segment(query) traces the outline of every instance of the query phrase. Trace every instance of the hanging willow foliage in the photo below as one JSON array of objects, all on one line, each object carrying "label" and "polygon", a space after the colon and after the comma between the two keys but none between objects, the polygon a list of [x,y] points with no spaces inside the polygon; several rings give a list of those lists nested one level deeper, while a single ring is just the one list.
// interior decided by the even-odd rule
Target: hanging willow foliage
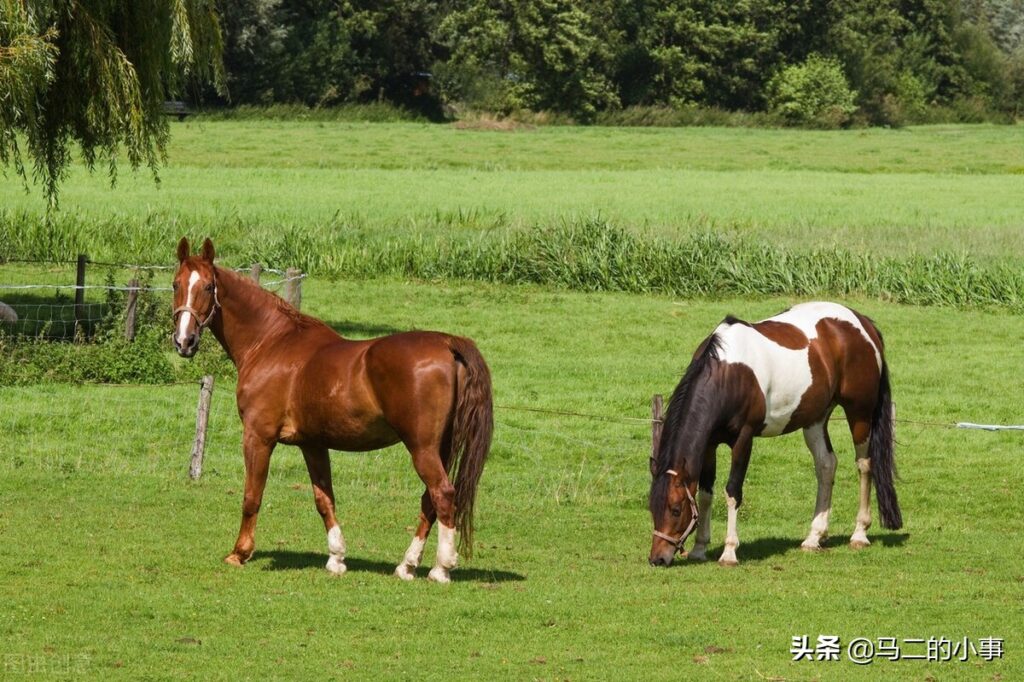
[{"label": "hanging willow foliage", "polygon": [[71,160],[70,147],[76,141],[85,164],[92,170],[99,159],[105,160],[112,183],[116,180],[117,162],[121,148],[133,170],[146,163],[156,178],[159,165],[164,159],[169,126],[161,111],[165,100],[177,98],[187,82],[210,81],[223,91],[222,41],[214,0],[0,0],[0,162],[11,166],[27,182],[23,154],[33,161],[33,178],[42,184],[51,207],[56,205],[59,186]]}]

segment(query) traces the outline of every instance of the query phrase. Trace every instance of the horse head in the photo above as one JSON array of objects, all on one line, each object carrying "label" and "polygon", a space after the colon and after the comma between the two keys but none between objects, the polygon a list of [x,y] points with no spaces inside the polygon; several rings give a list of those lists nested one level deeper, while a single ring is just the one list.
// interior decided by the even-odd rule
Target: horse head
[{"label": "horse head", "polygon": [[697,486],[697,480],[687,481],[683,475],[672,469],[668,469],[659,475],[655,474],[651,489],[650,508],[654,525],[653,537],[649,561],[652,566],[667,566],[671,564],[676,553],[681,551],[684,543],[696,526],[698,518],[698,509],[694,497]]},{"label": "horse head", "polygon": [[215,253],[212,241],[208,238],[204,241],[200,254],[196,256],[191,256],[188,239],[183,237],[178,244],[177,253],[179,264],[173,280],[173,319],[175,326],[172,338],[176,351],[183,357],[192,357],[198,349],[200,336],[204,328],[208,326],[220,307],[217,292],[217,285],[214,264]]}]

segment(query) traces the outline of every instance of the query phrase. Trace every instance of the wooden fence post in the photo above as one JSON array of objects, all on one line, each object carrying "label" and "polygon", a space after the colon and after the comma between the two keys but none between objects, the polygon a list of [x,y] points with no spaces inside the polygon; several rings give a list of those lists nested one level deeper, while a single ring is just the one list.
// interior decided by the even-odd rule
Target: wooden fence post
[{"label": "wooden fence post", "polygon": [[79,254],[77,258],[76,284],[75,295],[75,322],[76,332],[78,327],[87,317],[85,310],[85,304],[84,300],[85,296],[85,283],[87,256],[83,254]]},{"label": "wooden fence post", "polygon": [[654,469],[654,465],[657,459],[663,427],[663,396],[660,394],[655,394],[652,399],[652,434],[651,465],[652,475]]},{"label": "wooden fence post", "polygon": [[201,476],[205,449],[208,420],[214,383],[214,377],[206,374],[202,379],[196,421],[196,431],[189,469],[189,475],[192,480],[196,480]]},{"label": "wooden fence post", "polygon": [[138,279],[133,279],[128,282],[128,292],[126,305],[125,324],[125,339],[130,342],[134,340],[136,333],[136,327],[137,309],[139,290],[139,283]]},{"label": "wooden fence post", "polygon": [[253,282],[259,285],[262,268],[261,264],[257,263],[253,263],[251,267],[251,278]]},{"label": "wooden fence post", "polygon": [[286,271],[286,298],[297,310],[301,309],[301,303],[302,293],[301,286],[302,282],[301,275],[301,271],[296,268],[288,268]]}]

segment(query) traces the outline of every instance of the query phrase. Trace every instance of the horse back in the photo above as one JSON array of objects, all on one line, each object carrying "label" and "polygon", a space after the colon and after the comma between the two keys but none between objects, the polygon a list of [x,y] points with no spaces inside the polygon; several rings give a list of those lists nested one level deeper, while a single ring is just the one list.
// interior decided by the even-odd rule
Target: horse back
[{"label": "horse back", "polygon": [[751,324],[729,318],[716,330],[723,342],[722,360],[749,367],[763,396],[764,420],[762,435],[778,435],[811,425],[826,417],[835,403],[850,406],[872,405],[876,397],[882,359],[881,338],[871,321],[848,308],[832,303],[811,303],[797,306],[771,318]]}]

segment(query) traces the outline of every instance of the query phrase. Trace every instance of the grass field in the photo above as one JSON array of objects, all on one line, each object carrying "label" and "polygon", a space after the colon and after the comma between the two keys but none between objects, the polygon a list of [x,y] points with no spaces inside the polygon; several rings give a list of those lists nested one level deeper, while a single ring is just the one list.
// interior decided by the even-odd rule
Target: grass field
[{"label": "grass field", "polygon": [[[5,675],[30,672],[92,678],[305,678],[919,680],[1024,678],[1024,567],[1019,558],[1024,516],[1021,432],[957,431],[950,422],[1021,423],[1024,347],[1024,128],[955,126],[825,132],[779,130],[542,128],[501,132],[416,124],[198,120],[175,125],[161,186],[123,170],[114,192],[102,174],[69,173],[59,213],[46,220],[38,190],[27,194],[12,175],[0,180],[0,259],[89,257],[99,261],[170,262],[179,235],[213,236],[226,263],[303,267],[313,275],[304,285],[303,308],[355,338],[421,327],[473,336],[491,364],[497,406],[495,440],[478,501],[476,555],[453,573],[454,584],[402,583],[390,574],[408,544],[422,489],[403,450],[334,455],[334,482],[349,551],[346,576],[327,575],[325,539],[299,452],[282,446],[274,456],[252,563],[240,571],[221,564],[237,533],[242,490],[241,436],[230,375],[206,338],[200,359],[158,376],[184,377],[211,366],[218,371],[205,473],[197,484],[186,480],[198,389],[194,386],[105,386],[52,383],[45,361],[84,371],[115,356],[121,346],[56,346],[38,368],[5,375],[43,382],[0,389],[0,664]],[[898,414],[899,493],[906,525],[896,533],[872,528],[867,551],[847,549],[858,495],[852,448],[841,421],[831,427],[839,461],[829,548],[812,556],[798,550],[812,516],[816,486],[811,458],[799,435],[756,442],[740,517],[739,568],[679,563],[665,571],[647,566],[651,521],[647,510],[650,395],[671,392],[696,345],[728,312],[753,320],[824,291],[875,318],[885,335]],[[994,662],[792,662],[789,648],[793,637],[1004,638],[1007,655]],[[2,265],[0,284],[73,282],[68,265]],[[714,506],[712,556],[721,551],[726,511],[720,490]],[[517,409],[560,410],[606,416],[608,421]],[[26,302],[43,304],[53,292],[21,292]],[[104,266],[94,265],[88,283],[103,283]]]},{"label": "grass field", "polygon": [[[337,580],[326,573],[323,534],[298,451],[284,446],[275,454],[252,563],[240,571],[221,564],[237,529],[243,475],[230,377],[218,377],[205,475],[194,485],[185,476],[197,389],[191,386],[134,388],[54,385],[0,389],[0,429],[5,435],[0,471],[0,640],[5,664],[74,670],[90,678],[306,678],[541,679],[1019,679],[1022,675],[1024,573],[1018,553],[1024,518],[1021,434],[953,430],[910,423],[898,424],[899,493],[907,526],[897,533],[872,529],[873,546],[859,553],[846,548],[857,501],[852,448],[840,422],[831,429],[840,460],[829,549],[813,556],[798,549],[810,521],[815,491],[813,467],[799,435],[757,442],[740,517],[740,567],[678,564],[665,571],[647,567],[650,522],[646,509],[649,426],[515,411],[517,405],[639,418],[648,414],[651,393],[671,391],[694,346],[728,311],[753,319],[775,312],[791,301],[762,299],[699,302],[652,296],[563,293],[528,287],[433,285],[395,281],[307,281],[303,306],[352,337],[412,328],[439,328],[476,337],[495,374],[496,438],[478,501],[478,549],[449,586],[401,582],[389,575],[407,543],[421,489],[403,451],[333,456],[339,510],[349,544],[349,574]],[[854,300],[885,332],[899,418],[918,421],[1020,422],[1024,321],[1016,315],[910,307]],[[790,662],[790,638],[799,634],[911,638],[1004,637],[1007,657],[990,663],[881,662],[862,668],[847,662]],[[715,501],[712,548],[716,557],[725,531],[722,494]]]},{"label": "grass field", "polygon": [[264,235],[291,226],[318,234],[328,249],[332,239],[359,233],[398,240],[414,235],[468,236],[597,217],[636,231],[675,238],[708,229],[766,240],[793,249],[834,245],[885,254],[946,250],[996,258],[1017,257],[1024,234],[1024,128],[1020,126],[940,126],[824,132],[714,128],[642,129],[552,127],[502,132],[413,123],[378,124],[264,121],[197,121],[174,125],[168,163],[158,189],[146,171],[134,176],[123,167],[117,192],[110,191],[107,176],[74,168],[64,186],[57,232],[22,245],[9,234],[36,225],[44,207],[38,189],[28,195],[13,175],[0,182],[0,235],[6,223],[9,255],[29,255],[86,233],[93,258],[161,256],[154,244],[168,231],[215,235],[226,247],[249,248],[252,234]]}]

